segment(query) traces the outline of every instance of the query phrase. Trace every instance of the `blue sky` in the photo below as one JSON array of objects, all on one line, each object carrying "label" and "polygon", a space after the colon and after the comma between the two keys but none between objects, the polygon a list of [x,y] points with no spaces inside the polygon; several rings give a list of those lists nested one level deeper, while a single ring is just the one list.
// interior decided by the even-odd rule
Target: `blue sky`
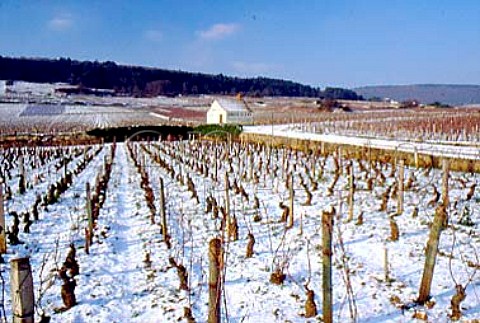
[{"label": "blue sky", "polygon": [[268,0],[216,0],[98,1],[0,0],[0,56],[66,57],[82,60],[110,60],[125,64],[242,76],[265,76],[289,79],[316,86],[340,86],[349,87],[378,84],[444,83],[467,84],[480,84],[480,0],[298,0],[294,1]]}]

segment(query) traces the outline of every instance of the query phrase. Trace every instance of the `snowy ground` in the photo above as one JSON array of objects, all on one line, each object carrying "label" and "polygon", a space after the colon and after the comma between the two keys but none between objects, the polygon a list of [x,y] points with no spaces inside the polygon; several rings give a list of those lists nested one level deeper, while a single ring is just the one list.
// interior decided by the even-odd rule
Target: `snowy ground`
[{"label": "snowy ground", "polygon": [[394,151],[415,152],[437,156],[470,159],[480,159],[480,146],[476,142],[463,143],[463,145],[459,145],[458,142],[424,142],[401,140],[394,140],[367,138],[332,134],[319,134],[300,131],[298,126],[292,125],[277,125],[273,126],[249,126],[244,128],[244,133],[253,133],[300,139],[304,139],[316,141],[321,141],[329,143],[352,145],[390,150]]},{"label": "snowy ground", "polygon": [[[346,223],[347,177],[344,172],[330,197],[326,191],[333,177],[333,157],[313,159],[300,153],[288,155],[286,151],[271,154],[265,149],[256,151],[251,165],[244,151],[236,148],[218,159],[219,178],[223,178],[231,159],[230,184],[235,178],[251,197],[248,201],[230,192],[231,211],[237,218],[239,226],[239,240],[226,243],[225,301],[222,305],[222,320],[230,322],[304,322],[305,282],[314,291],[319,317],[307,321],[320,321],[322,300],[321,239],[321,212],[333,206],[337,209],[334,243],[333,296],[334,322],[350,322],[350,316],[345,287],[342,255],[346,256],[355,302],[358,322],[410,322],[414,309],[403,311],[389,300],[396,295],[403,303],[410,303],[417,297],[425,258],[424,249],[435,207],[429,204],[434,184],[440,191],[441,174],[438,170],[406,169],[405,178],[416,177],[412,188],[405,193],[405,213],[395,218],[400,230],[399,241],[390,241],[390,215],[396,211],[396,200],[391,198],[386,211],[378,211],[382,193],[395,182],[390,165],[383,165],[382,172],[386,177],[384,185],[376,182],[373,191],[366,191],[366,173],[362,172],[357,161],[353,161],[357,190],[355,196],[354,221]],[[39,294],[39,276],[50,277],[54,284],[46,290],[39,305],[52,317],[52,322],[166,322],[181,321],[184,306],[191,307],[197,322],[206,322],[208,306],[208,241],[219,234],[220,221],[205,213],[207,195],[215,197],[221,206],[225,203],[225,182],[201,175],[194,163],[203,163],[213,173],[214,154],[210,145],[198,146],[183,142],[146,145],[148,149],[172,166],[177,174],[190,175],[198,191],[199,203],[190,198],[191,193],[138,147],[139,157],[149,175],[158,211],[159,176],[164,178],[169,229],[172,237],[172,250],[166,247],[158,224],[152,224],[138,173],[124,143],[118,144],[105,204],[101,210],[93,245],[89,255],[85,254],[83,230],[86,225],[85,202],[85,186],[88,181],[92,186],[111,145],[103,148],[83,172],[74,178],[73,184],[62,196],[59,202],[42,211],[30,234],[20,233],[23,245],[10,247],[1,268],[6,283],[5,300],[6,316],[10,320],[11,310],[8,260],[23,255],[30,255],[37,298]],[[430,309],[418,306],[414,310],[428,313],[430,322],[447,322],[455,284],[452,277],[460,284],[466,285],[475,268],[466,266],[467,260],[477,266],[476,245],[480,240],[479,196],[476,190],[471,201],[465,197],[471,184],[480,185],[478,175],[453,173],[450,182],[451,187],[450,200],[457,203],[449,209],[452,226],[443,231],[431,293],[436,304]],[[55,314],[55,310],[61,307],[60,282],[53,273],[65,258],[69,243],[75,243],[80,268],[76,291],[78,305],[64,312]],[[281,214],[278,202],[288,203],[288,192],[285,185],[287,171],[295,173],[295,220],[293,229],[285,231],[285,225],[278,222]],[[467,289],[467,299],[462,303],[465,318],[472,319],[480,316],[479,279],[474,275]],[[6,204],[6,211],[21,211],[31,205],[36,192],[42,192],[55,175],[49,175],[48,180],[31,188],[22,196],[17,193]],[[180,291],[176,270],[169,265],[168,257],[173,257],[188,269],[190,292]],[[311,165],[315,165],[318,188],[313,194],[311,206],[302,205],[307,195],[300,184],[302,178],[310,184]],[[278,286],[268,282],[275,262],[283,263],[287,277],[283,285]],[[256,241],[253,258],[245,258],[248,231],[253,233]],[[385,281],[384,257],[385,247],[388,251],[390,281]],[[248,175],[251,168],[259,175],[259,183],[255,184]],[[460,223],[461,216],[468,213],[472,221],[469,226]],[[261,206],[257,212],[253,207],[253,195],[258,196]],[[361,212],[364,218],[362,226],[354,224]],[[282,160],[289,160],[288,170],[282,171]],[[267,175],[266,168],[274,165],[280,167]],[[78,156],[69,167],[74,167],[83,156]],[[171,150],[180,154],[176,158],[167,154]],[[252,219],[258,212],[262,221],[256,222]],[[144,262],[147,252],[150,256],[151,265]],[[415,206],[419,211],[417,217],[411,217]],[[341,249],[339,237],[344,241],[345,253]],[[10,225],[12,217],[7,213],[6,222]],[[47,172],[48,167],[43,167],[37,172]],[[455,235],[457,246],[452,250]],[[319,174],[322,163],[325,171]]]},{"label": "snowy ground", "polygon": [[56,105],[13,103],[0,103],[0,134],[31,134],[44,133],[48,134],[62,132],[77,132],[89,130],[95,128],[100,128],[120,126],[145,125],[159,125],[158,121],[151,117],[147,111],[142,111],[138,110],[112,106],[78,105]]}]

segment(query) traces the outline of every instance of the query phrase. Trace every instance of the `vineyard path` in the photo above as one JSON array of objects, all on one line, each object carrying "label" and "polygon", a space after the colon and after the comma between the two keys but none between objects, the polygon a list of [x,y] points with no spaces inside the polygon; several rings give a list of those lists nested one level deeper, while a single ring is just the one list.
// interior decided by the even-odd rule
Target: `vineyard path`
[{"label": "vineyard path", "polygon": [[[78,287],[81,294],[88,293],[90,297],[85,298],[92,316],[101,321],[110,320],[114,321],[120,317],[134,317],[136,309],[141,310],[139,305],[143,296],[147,296],[142,291],[139,282],[144,281],[143,264],[143,254],[141,238],[136,230],[146,224],[145,220],[140,215],[139,210],[140,206],[136,201],[142,193],[139,186],[130,184],[132,178],[139,177],[132,163],[128,161],[127,153],[124,145],[119,145],[114,162],[106,200],[101,212],[99,222],[104,222],[109,226],[104,231],[106,237],[99,236],[100,243],[94,243],[89,256],[84,255],[80,263],[83,264],[82,277],[86,281],[80,281]],[[90,290],[81,291],[83,285]]]}]

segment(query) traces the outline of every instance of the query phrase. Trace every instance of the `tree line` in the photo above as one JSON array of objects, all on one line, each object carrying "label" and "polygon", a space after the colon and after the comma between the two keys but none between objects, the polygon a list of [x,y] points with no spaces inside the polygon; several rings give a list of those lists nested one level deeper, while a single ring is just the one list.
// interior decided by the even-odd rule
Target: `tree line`
[{"label": "tree line", "polygon": [[217,94],[234,95],[240,93],[251,96],[299,96],[335,99],[346,99],[353,100],[364,99],[352,90],[328,87],[323,90],[310,86],[287,80],[275,79],[263,77],[247,78],[232,77],[221,74],[216,75],[134,66],[119,65],[111,61],[102,62],[94,61],[79,61],[68,58],[50,59],[0,57],[0,79],[7,80],[17,80],[42,83],[54,83],[59,82],[77,85],[81,88],[107,89],[112,90],[118,95],[128,95],[149,97],[160,95],[178,95]]}]

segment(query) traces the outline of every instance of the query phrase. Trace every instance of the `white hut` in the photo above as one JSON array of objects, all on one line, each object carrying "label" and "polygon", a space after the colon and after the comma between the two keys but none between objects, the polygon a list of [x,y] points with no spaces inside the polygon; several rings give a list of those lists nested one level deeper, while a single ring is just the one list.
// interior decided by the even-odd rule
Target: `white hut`
[{"label": "white hut", "polygon": [[207,113],[207,124],[246,124],[252,122],[252,112],[249,108],[246,103],[243,99],[236,99],[216,98],[213,102],[210,108]]}]

